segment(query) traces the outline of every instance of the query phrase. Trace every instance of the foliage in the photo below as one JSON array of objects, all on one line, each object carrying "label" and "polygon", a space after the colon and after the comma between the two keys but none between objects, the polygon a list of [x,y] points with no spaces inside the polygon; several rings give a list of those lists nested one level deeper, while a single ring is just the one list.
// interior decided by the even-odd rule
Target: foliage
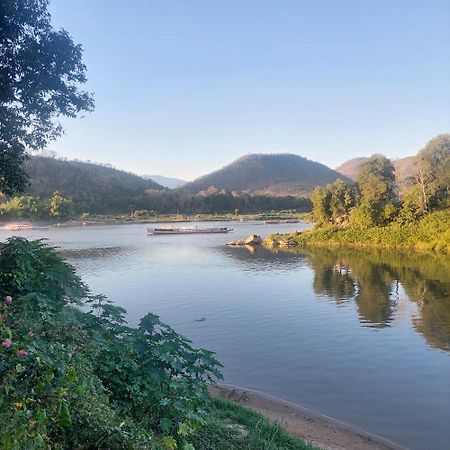
[{"label": "foliage", "polygon": [[[376,153],[369,158],[355,160],[359,168],[356,187],[349,186],[339,180],[332,185],[321,188],[316,188],[311,197],[313,204],[313,217],[319,227],[331,224],[345,226],[361,230],[370,230],[392,224],[391,232],[397,226],[413,226],[429,211],[444,210],[450,206],[450,134],[442,134],[431,140],[417,156],[414,168],[412,158],[405,158],[406,163],[401,167],[410,167],[411,174],[401,173],[402,185],[396,185],[396,176],[393,163],[383,156]],[[397,190],[401,191],[401,199],[397,198]],[[377,235],[377,231],[373,230],[371,235]],[[358,236],[354,242],[359,242]]]},{"label": "foliage", "polygon": [[74,43],[67,31],[52,29],[48,8],[48,0],[0,0],[0,186],[0,190],[9,194],[25,189],[27,177],[23,166],[26,159],[26,149],[36,150],[44,148],[47,143],[61,134],[61,127],[54,119],[59,116],[75,117],[80,111],[89,111],[94,107],[90,94],[79,90],[78,86],[86,81],[86,69],[82,62],[82,47]]},{"label": "foliage", "polygon": [[49,212],[50,216],[54,217],[63,218],[67,218],[73,215],[73,204],[71,200],[64,197],[58,192],[55,192],[52,196],[49,207]]},{"label": "foliage", "polygon": [[337,224],[345,223],[348,219],[351,210],[356,205],[358,193],[355,187],[346,183],[343,180],[339,179],[333,183],[322,188],[318,187],[314,190],[311,199],[313,206],[313,216],[318,224],[332,223]]},{"label": "foliage", "polygon": [[284,234],[280,236],[274,235],[268,238],[267,242],[276,246],[282,241],[293,241],[299,246],[308,245],[350,246],[361,247],[385,247],[402,248],[429,249],[446,252],[450,251],[450,211],[445,211],[426,214],[420,219],[411,223],[402,223],[394,222],[388,225],[363,229],[351,226],[344,228],[329,225],[316,228],[308,232]]},{"label": "foliage", "polygon": [[[375,154],[361,164],[357,181],[358,188],[361,194],[361,201],[359,207],[363,210],[358,214],[356,214],[357,220],[356,225],[367,227],[380,225],[386,223],[390,216],[386,213],[386,208],[391,209],[396,201],[394,166],[389,159],[379,154]],[[366,224],[361,219],[363,215]]]},{"label": "foliage", "polygon": [[0,245],[0,413],[2,419],[0,441],[4,449],[70,449],[74,448],[107,449],[154,449],[181,446],[188,443],[196,431],[204,424],[207,404],[206,381],[219,377],[218,364],[211,352],[193,347],[190,342],[152,314],[145,316],[136,330],[125,325],[123,309],[113,305],[100,296],[93,296],[68,264],[64,263],[55,249],[40,241],[12,238]]},{"label": "foliage", "polygon": [[442,206],[449,206],[446,202],[450,196],[450,134],[441,134],[431,140],[419,153],[416,161],[417,169],[417,184],[420,186],[421,204],[423,211],[434,210]]},{"label": "foliage", "polygon": [[242,406],[220,398],[215,398],[208,409],[208,423],[193,439],[195,450],[223,450],[227,449],[240,450],[256,449],[261,450],[313,450],[317,448],[287,433],[280,425],[271,423],[261,415]]}]

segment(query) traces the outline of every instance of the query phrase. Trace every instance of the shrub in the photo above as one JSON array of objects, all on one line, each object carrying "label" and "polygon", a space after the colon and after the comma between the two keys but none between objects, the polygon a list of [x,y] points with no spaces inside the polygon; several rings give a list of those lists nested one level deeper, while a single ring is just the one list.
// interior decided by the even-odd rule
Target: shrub
[{"label": "shrub", "polygon": [[101,296],[93,296],[68,264],[63,261],[55,249],[40,241],[30,241],[20,238],[12,238],[0,245],[0,412],[2,423],[0,431],[1,447],[5,449],[61,449],[84,448],[94,449],[161,448],[187,444],[192,433],[203,424],[207,400],[206,381],[220,376],[218,369],[220,365],[211,352],[193,347],[190,342],[152,314],[145,315],[137,329],[127,327],[124,317],[125,310],[113,305]]}]

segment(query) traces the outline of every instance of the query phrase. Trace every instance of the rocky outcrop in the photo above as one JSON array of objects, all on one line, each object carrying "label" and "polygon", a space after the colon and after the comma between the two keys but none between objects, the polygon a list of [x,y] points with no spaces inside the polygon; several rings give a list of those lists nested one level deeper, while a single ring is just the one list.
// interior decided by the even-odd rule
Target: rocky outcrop
[{"label": "rocky outcrop", "polygon": [[253,234],[254,235],[250,235],[244,242],[248,245],[261,245],[263,242],[262,238],[260,236]]},{"label": "rocky outcrop", "polygon": [[263,243],[263,239],[259,236],[254,234],[252,234],[244,240],[234,240],[225,245],[232,247],[241,246],[257,246],[262,244]]}]

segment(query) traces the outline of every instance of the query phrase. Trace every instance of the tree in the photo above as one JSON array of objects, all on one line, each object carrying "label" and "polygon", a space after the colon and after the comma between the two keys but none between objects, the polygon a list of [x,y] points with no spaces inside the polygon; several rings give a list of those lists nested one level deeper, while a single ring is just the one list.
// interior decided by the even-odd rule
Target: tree
[{"label": "tree", "polygon": [[10,194],[23,191],[27,184],[27,176],[23,166],[27,156],[27,151],[43,149],[49,142],[61,134],[62,130],[61,125],[56,120],[58,116],[76,117],[79,112],[93,110],[92,95],[79,89],[79,85],[86,82],[86,68],[82,61],[82,47],[74,43],[67,31],[53,29],[50,21],[51,17],[47,9],[49,0],[0,0],[0,191]]},{"label": "tree", "polygon": [[52,197],[50,202],[49,213],[52,217],[66,218],[70,217],[73,213],[73,203],[71,200],[64,197],[58,192],[55,192]]},{"label": "tree", "polygon": [[313,210],[312,214],[314,219],[319,226],[325,224],[329,222],[331,218],[331,194],[330,185],[320,188],[322,187],[316,187],[313,192],[311,196],[311,200],[313,204]]},{"label": "tree", "polygon": [[[361,164],[357,180],[357,184],[361,195],[361,201],[359,207],[361,214],[356,211],[353,215],[354,219],[358,218],[358,221],[368,227],[382,224],[386,217],[392,218],[391,212],[394,204],[397,200],[395,178],[395,170],[391,160],[380,154],[374,154],[366,161]],[[359,220],[365,216],[363,221]]]},{"label": "tree", "polygon": [[314,190],[311,196],[311,200],[313,204],[313,218],[319,225],[327,223],[337,224],[341,225],[347,222],[351,210],[355,207],[357,200],[357,193],[355,187],[346,183],[342,179],[337,179],[333,184],[329,184],[322,188],[318,187]]},{"label": "tree", "polygon": [[416,160],[417,172],[417,182],[420,187],[421,204],[423,211],[428,211],[440,206],[449,198],[450,194],[450,134],[441,134],[430,141],[419,153]]}]

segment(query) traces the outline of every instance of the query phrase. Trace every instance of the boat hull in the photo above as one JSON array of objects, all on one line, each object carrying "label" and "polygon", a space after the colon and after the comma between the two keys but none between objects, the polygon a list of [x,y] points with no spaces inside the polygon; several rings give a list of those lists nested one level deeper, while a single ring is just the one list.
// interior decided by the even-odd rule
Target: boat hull
[{"label": "boat hull", "polygon": [[227,228],[207,228],[203,229],[197,228],[149,228],[148,231],[148,235],[167,235],[190,234],[223,234],[232,231],[231,229]]}]

